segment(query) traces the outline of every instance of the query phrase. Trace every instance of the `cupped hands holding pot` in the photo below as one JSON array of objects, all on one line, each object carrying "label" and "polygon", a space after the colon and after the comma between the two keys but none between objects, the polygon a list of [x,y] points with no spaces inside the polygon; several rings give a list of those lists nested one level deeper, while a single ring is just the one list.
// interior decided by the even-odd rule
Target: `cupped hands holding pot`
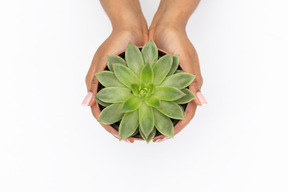
[{"label": "cupped hands holding pot", "polygon": [[[160,4],[151,24],[149,30],[145,19],[142,13],[140,4],[138,0],[124,0],[120,1],[116,0],[100,0],[100,1],[110,20],[113,28],[112,32],[110,35],[102,44],[98,49],[95,54],[86,77],[86,84],[88,93],[83,102],[82,105],[91,107],[92,112],[96,119],[100,113],[94,100],[94,96],[97,90],[97,80],[95,77],[95,73],[102,71],[106,66],[106,55],[117,55],[125,50],[130,42],[138,46],[143,46],[151,38],[159,48],[169,53],[180,56],[180,66],[185,71],[196,75],[196,78],[189,87],[191,91],[196,97],[193,101],[193,106],[188,115],[189,121],[193,118],[198,104],[199,105],[204,106],[208,104],[203,95],[200,91],[203,81],[201,74],[197,53],[195,49],[187,36],[185,28],[189,18],[197,6],[200,0],[161,0]],[[167,139],[167,137],[163,135],[160,139],[154,140],[158,142]],[[134,142],[133,138],[129,138],[125,140],[129,142]]]}]

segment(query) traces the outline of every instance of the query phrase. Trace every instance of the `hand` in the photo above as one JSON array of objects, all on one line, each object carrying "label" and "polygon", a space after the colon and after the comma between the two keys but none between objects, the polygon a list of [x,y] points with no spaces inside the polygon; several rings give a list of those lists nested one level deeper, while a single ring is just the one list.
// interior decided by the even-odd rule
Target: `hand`
[{"label": "hand", "polygon": [[[149,30],[149,39],[151,39],[156,43],[157,47],[169,53],[176,55],[180,55],[180,65],[184,71],[196,75],[196,78],[189,87],[191,91],[196,97],[193,102],[192,110],[186,115],[189,121],[192,119],[196,111],[197,105],[203,106],[207,105],[207,101],[201,93],[200,90],[203,83],[203,79],[200,71],[200,67],[197,53],[194,47],[187,36],[185,28],[189,17],[192,13],[196,7],[199,1],[192,1],[180,0],[183,2],[177,1],[171,1],[167,0],[160,3],[157,13],[155,15]],[[163,135],[163,137],[153,140],[155,142],[160,142],[169,138]],[[185,12],[184,1],[191,3],[190,9],[186,9],[186,14]],[[174,10],[179,10],[184,11],[184,13],[178,14]]]},{"label": "hand", "polygon": [[[143,46],[148,40],[148,30],[146,21],[144,17],[141,12],[139,2],[136,1],[126,0],[128,5],[127,7],[125,3],[119,1],[115,1],[105,0],[106,1],[101,1],[102,5],[110,19],[113,27],[113,30],[111,34],[102,44],[98,49],[95,54],[93,59],[89,70],[86,76],[86,84],[88,93],[83,102],[82,105],[86,106],[90,106],[93,114],[96,119],[99,117],[100,111],[94,99],[94,95],[96,94],[98,82],[94,74],[101,71],[106,67],[106,55],[117,55],[125,51],[129,43],[132,43],[138,46]],[[110,132],[116,137],[118,137],[118,131],[112,132],[114,131]],[[129,142],[135,142],[131,140],[125,140]]]}]

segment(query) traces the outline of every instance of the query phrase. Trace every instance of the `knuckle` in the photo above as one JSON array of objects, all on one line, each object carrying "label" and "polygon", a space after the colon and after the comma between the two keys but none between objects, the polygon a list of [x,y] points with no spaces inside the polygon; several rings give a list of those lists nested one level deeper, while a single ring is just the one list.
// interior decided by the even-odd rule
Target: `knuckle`
[{"label": "knuckle", "polygon": [[198,78],[196,77],[191,84],[193,87],[197,87],[198,85]]},{"label": "knuckle", "polygon": [[85,78],[86,85],[88,85],[90,83],[91,79],[89,74],[87,74]]},{"label": "knuckle", "polygon": [[98,82],[98,81],[95,75],[94,74],[91,82],[92,86],[93,84],[97,84]]},{"label": "knuckle", "polygon": [[198,84],[201,88],[203,83],[203,78],[200,74],[197,78]]}]

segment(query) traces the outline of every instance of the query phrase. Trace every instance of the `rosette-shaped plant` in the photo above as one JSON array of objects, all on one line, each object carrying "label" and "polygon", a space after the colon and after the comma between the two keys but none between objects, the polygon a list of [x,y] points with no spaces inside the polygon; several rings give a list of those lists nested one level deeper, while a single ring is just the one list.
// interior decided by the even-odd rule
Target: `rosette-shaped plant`
[{"label": "rosette-shaped plant", "polygon": [[97,78],[104,87],[96,95],[95,100],[105,108],[101,112],[98,118],[99,122],[105,124],[113,124],[120,121],[119,130],[119,134],[120,140],[133,136],[139,132],[144,140],[150,142],[155,136],[157,130],[162,134],[170,137],[174,137],[174,127],[172,121],[174,119],[180,120],[184,118],[185,114],[183,108],[178,104],[184,104],[190,102],[195,97],[187,87],[191,84],[195,77],[194,75],[178,70],[179,60],[179,56],[175,56],[168,54],[158,59],[158,49],[152,40],[145,44],[141,51],[134,44],[129,44],[125,52],[125,60],[119,56],[113,55],[107,56],[107,65],[109,69],[95,74]]}]

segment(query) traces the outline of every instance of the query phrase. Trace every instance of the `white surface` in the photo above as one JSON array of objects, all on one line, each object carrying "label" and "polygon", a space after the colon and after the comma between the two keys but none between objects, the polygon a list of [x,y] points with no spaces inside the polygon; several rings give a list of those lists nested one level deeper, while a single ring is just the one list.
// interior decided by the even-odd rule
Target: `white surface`
[{"label": "white surface", "polygon": [[[205,108],[199,108],[195,117],[189,125],[172,140],[161,143],[152,143],[148,145],[143,142],[131,144],[118,141],[101,127],[92,116],[89,108],[82,108],[80,104],[86,92],[84,79],[94,53],[103,40],[109,35],[111,28],[109,21],[97,0],[75,1],[14,0],[0,2],[0,53],[0,85],[1,89],[0,112],[0,192],[20,191],[39,192],[87,191],[108,192],[123,191],[128,192],[169,191],[223,192],[288,191],[287,124],[287,64],[287,36],[288,32],[287,23],[288,14],[286,1],[250,0],[203,0],[191,18],[187,27],[188,33],[199,54],[204,80],[203,92],[210,104]],[[142,0],[143,10],[149,24],[160,0]]]}]

